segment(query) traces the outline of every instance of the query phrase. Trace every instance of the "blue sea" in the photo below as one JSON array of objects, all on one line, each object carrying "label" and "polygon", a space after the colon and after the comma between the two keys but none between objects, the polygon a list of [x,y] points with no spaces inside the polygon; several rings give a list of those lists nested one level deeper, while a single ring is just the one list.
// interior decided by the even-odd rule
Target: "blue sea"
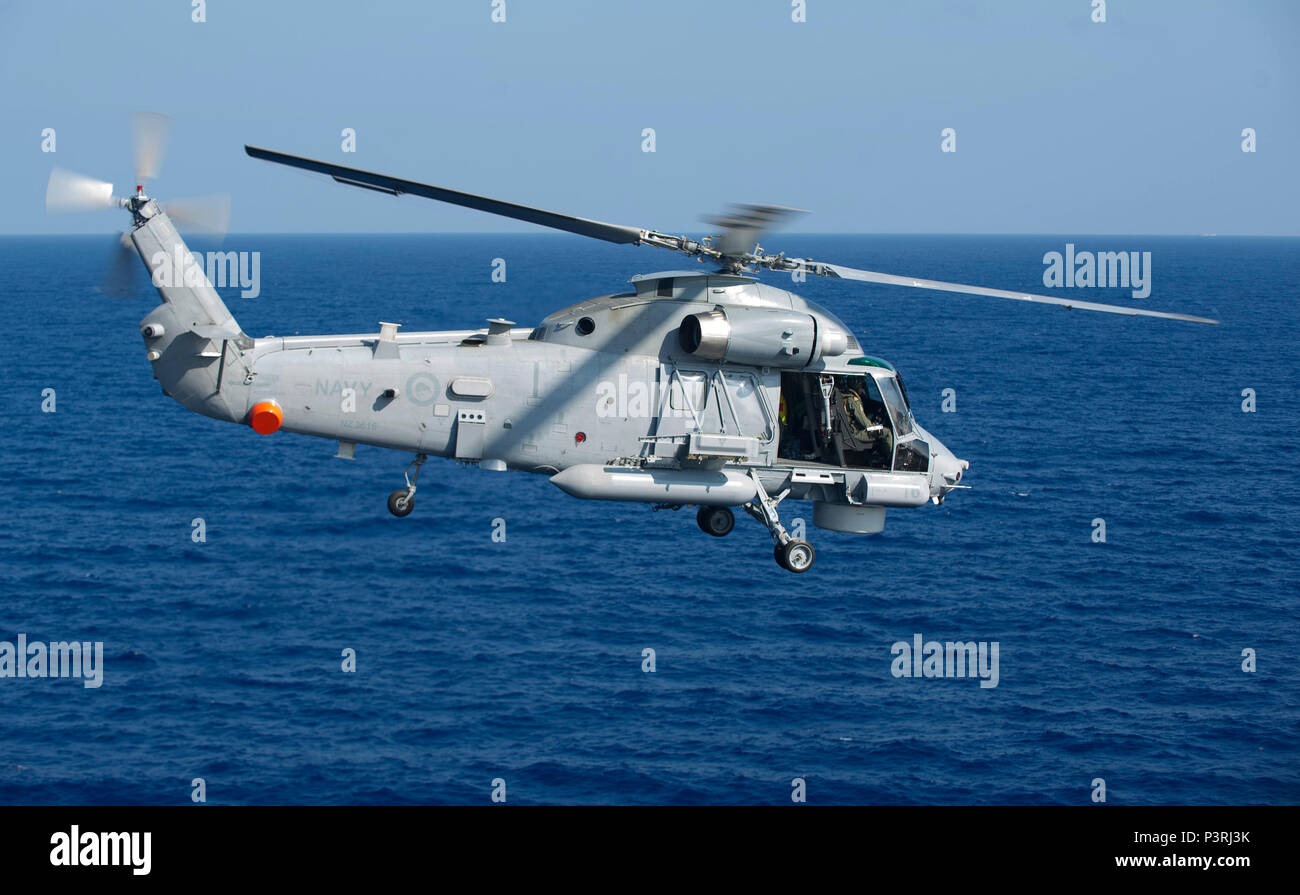
[{"label": "blue sea", "polygon": [[[1142,300],[1121,289],[1058,289],[1060,295],[1219,317],[1219,328],[828,280],[764,277],[827,306],[904,375],[917,419],[970,465],[964,485],[941,506],[891,511],[883,535],[862,537],[813,529],[809,504],[783,504],[784,520],[805,516],[818,562],[803,576],[776,567],[768,533],[744,515],[723,540],[700,533],[692,513],[572,499],[538,475],[494,473],[433,459],[424,469],[414,515],[397,520],[384,507],[410,456],[361,445],[355,463],[334,459],[335,443],[283,434],[268,437],[189,413],[159,393],[136,324],[157,301],[108,298],[92,291],[111,244],[101,236],[0,239],[0,279],[7,313],[0,365],[0,641],[103,641],[105,677],[97,690],[72,679],[0,678],[0,803],[188,804],[197,777],[210,804],[489,804],[498,777],[510,804],[788,804],[797,777],[812,804],[1090,804],[1099,777],[1109,804],[1300,803],[1299,405],[1300,239],[793,235],[766,241],[793,254],[908,275],[1041,292],[1046,251],[1151,251],[1153,292]],[[228,236],[223,249],[261,252],[261,295],[222,294],[249,335],[376,331],[380,319],[414,330],[472,328],[500,315],[526,326],[579,299],[623,289],[629,275],[684,266],[673,254],[552,235]],[[923,639],[998,642],[1000,683],[893,676],[891,644]],[[492,283],[493,258],[506,259],[507,282]],[[55,389],[55,413],[42,412],[43,389]],[[192,520],[203,518],[207,542],[192,541]],[[355,650],[356,672],[341,671],[343,650]],[[1105,519],[1106,542],[1093,542],[1094,518]],[[1254,389],[1256,411],[1243,413],[1243,389]],[[942,412],[944,389],[955,390],[955,412]],[[655,671],[643,672],[643,650],[654,649]]]}]

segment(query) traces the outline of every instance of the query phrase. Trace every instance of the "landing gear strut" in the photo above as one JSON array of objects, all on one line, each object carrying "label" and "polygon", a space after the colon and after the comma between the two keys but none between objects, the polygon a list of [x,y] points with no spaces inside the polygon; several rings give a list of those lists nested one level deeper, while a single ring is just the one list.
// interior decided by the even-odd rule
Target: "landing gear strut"
[{"label": "landing gear strut", "polygon": [[809,542],[791,537],[780,523],[777,508],[778,504],[790,493],[788,488],[773,497],[767,494],[755,470],[750,469],[749,474],[756,487],[756,495],[754,500],[744,505],[743,509],[765,526],[776,542],[774,546],[774,558],[781,567],[795,573],[806,572],[815,562],[815,550]]},{"label": "landing gear strut", "polygon": [[716,537],[722,537],[730,533],[734,526],[734,514],[728,507],[714,506],[701,506],[697,513],[697,522],[700,528],[706,533]]},{"label": "landing gear strut", "polygon": [[417,483],[420,469],[427,459],[427,454],[416,454],[415,458],[403,474],[408,486],[404,489],[398,489],[390,494],[387,501],[389,511],[395,516],[404,517],[410,514],[414,508],[414,496],[417,489]]}]

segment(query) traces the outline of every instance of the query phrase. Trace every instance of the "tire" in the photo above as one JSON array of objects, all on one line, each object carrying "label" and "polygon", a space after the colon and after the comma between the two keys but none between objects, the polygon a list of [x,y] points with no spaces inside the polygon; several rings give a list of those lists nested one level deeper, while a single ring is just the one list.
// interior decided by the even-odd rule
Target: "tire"
[{"label": "tire", "polygon": [[802,573],[811,568],[815,560],[815,551],[811,544],[805,541],[797,539],[792,539],[780,548],[781,552],[780,564],[789,571],[796,573]]},{"label": "tire", "polygon": [[389,511],[395,516],[400,517],[404,517],[408,515],[413,511],[414,505],[414,495],[408,496],[407,490],[403,489],[399,489],[390,494],[387,501]]},{"label": "tire", "polygon": [[774,545],[774,559],[777,564],[783,568],[787,568],[785,565],[783,551],[783,545],[779,542]]},{"label": "tire", "polygon": [[704,532],[716,537],[723,537],[730,533],[734,527],[735,519],[733,512],[728,507],[712,507],[706,506],[700,508],[697,514],[697,523]]}]

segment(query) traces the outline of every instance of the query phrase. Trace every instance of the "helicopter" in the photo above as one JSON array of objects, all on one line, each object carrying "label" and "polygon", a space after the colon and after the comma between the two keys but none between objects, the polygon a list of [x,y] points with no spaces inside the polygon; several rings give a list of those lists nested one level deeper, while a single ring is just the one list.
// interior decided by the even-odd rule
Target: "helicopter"
[{"label": "helicopter", "polygon": [[[166,275],[166,266],[190,253],[172,219],[205,222],[183,203],[162,204],[143,190],[146,179],[156,175],[163,130],[156,116],[136,123],[136,191],[116,198],[109,183],[55,170],[47,187],[47,210],[126,209],[132,222],[121,243],[141,258],[162,300],[139,324],[148,362],[165,395],[197,414],[249,426],[263,436],[281,431],[338,441],[338,458],[353,459],[357,443],[413,453],[401,486],[387,497],[388,511],[400,518],[413,512],[421,467],[432,456],[493,470],[544,474],[559,490],[581,499],[641,502],[662,510],[696,506],[698,527],[715,538],[732,532],[737,507],[768,529],[776,563],[793,574],[810,570],[817,554],[811,543],[786,531],[778,511],[784,500],[812,501],[814,526],[838,532],[874,535],[883,531],[887,509],[939,504],[961,484],[969,465],[916,421],[900,374],[889,362],[867,354],[849,327],[820,305],[757,279],[766,270],[1062,306],[1066,308],[1212,324],[1208,318],[874,272],[763,250],[759,237],[798,209],[772,205],[740,205],[711,221],[721,233],[699,239],[582,218],[249,145],[246,155],[393,197],[418,196],[617,244],[652,246],[677,252],[713,266],[711,270],[667,270],[633,276],[624,290],[579,301],[526,328],[498,316],[478,330],[399,332],[400,324],[380,321],[375,333],[253,338],[244,333],[201,269],[181,278]],[[321,395],[317,383],[373,382],[359,401],[354,388]]]}]

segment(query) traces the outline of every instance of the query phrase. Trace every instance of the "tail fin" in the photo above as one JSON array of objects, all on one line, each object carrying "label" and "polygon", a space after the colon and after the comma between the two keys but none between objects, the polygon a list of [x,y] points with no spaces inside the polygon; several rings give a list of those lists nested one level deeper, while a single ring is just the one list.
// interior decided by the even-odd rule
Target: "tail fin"
[{"label": "tail fin", "polygon": [[132,231],[131,238],[164,302],[172,306],[178,319],[192,332],[228,333],[227,338],[236,338],[243,335],[230,311],[208,280],[202,266],[193,264],[189,250],[167,215],[160,212]]},{"label": "tail fin", "polygon": [[252,344],[209,281],[201,265],[194,264],[188,248],[167,215],[158,210],[129,234],[163,301],[141,324],[155,376],[167,394],[191,410],[216,418],[234,421],[242,420],[247,411],[247,389],[243,384],[245,373],[240,354]]}]

